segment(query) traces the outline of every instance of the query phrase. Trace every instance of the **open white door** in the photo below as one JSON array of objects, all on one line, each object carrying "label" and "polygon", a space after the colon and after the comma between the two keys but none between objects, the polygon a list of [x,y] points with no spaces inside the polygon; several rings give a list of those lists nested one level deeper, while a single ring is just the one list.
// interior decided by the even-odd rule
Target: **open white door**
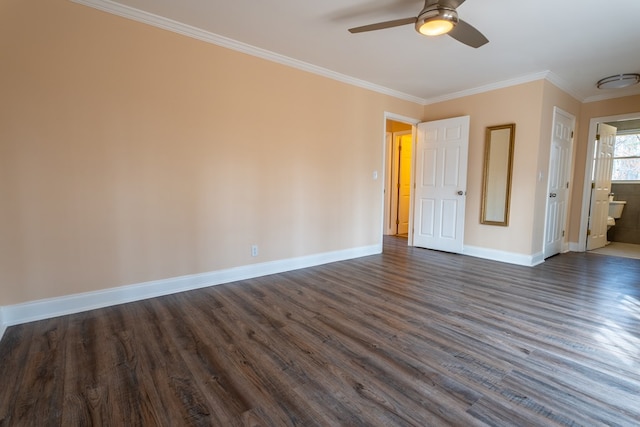
[{"label": "open white door", "polygon": [[458,253],[462,253],[463,247],[467,169],[470,116],[421,123],[417,127],[417,139],[415,155],[415,182],[413,228],[413,246]]},{"label": "open white door", "polygon": [[592,188],[587,241],[587,250],[597,249],[606,245],[607,222],[608,212],[608,198],[611,191],[611,181],[613,158],[613,153],[617,128],[600,122],[598,126],[596,147],[594,157],[593,179]]},{"label": "open white door", "polygon": [[562,251],[565,235],[569,189],[569,182],[573,133],[575,124],[575,117],[555,107],[554,111],[549,170],[549,176],[545,234],[544,257],[547,258]]}]

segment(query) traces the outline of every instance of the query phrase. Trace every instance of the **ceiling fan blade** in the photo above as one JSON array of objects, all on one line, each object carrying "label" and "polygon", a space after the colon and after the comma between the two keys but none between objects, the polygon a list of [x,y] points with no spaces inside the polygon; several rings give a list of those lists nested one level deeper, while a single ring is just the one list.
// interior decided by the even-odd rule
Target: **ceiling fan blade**
[{"label": "ceiling fan blade", "polygon": [[455,9],[456,9],[462,4],[466,1],[464,0],[442,0],[441,3],[445,3],[449,6]]},{"label": "ceiling fan blade", "polygon": [[377,23],[349,29],[348,31],[352,33],[357,33],[377,30],[395,27],[409,24],[413,24],[417,21],[416,17],[407,18],[399,19]]},{"label": "ceiling fan blade", "polygon": [[471,25],[466,22],[460,19],[458,23],[448,34],[449,35],[458,41],[471,47],[476,48],[488,43],[488,39],[484,35]]}]

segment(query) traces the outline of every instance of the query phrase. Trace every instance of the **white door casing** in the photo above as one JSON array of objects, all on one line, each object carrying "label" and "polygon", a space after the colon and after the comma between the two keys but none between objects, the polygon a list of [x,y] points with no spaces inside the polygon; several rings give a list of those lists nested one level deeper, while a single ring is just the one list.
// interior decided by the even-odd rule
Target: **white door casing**
[{"label": "white door casing", "polygon": [[571,163],[573,136],[575,125],[575,117],[554,106],[551,146],[549,168],[549,177],[547,199],[546,220],[544,250],[544,257],[547,258],[563,251],[563,245],[566,239],[565,235],[569,192],[569,182]]},{"label": "white door casing", "polygon": [[399,136],[399,142],[398,140],[399,154],[398,189],[397,227],[397,234],[407,234],[409,229],[409,213],[410,209],[411,177],[412,149],[412,135],[409,133]]},{"label": "white door casing", "polygon": [[470,116],[454,118],[422,123],[418,124],[416,148],[414,155],[415,163],[415,181],[413,227],[413,245],[426,248],[458,253],[463,253],[467,166]]},{"label": "white door casing", "polygon": [[609,204],[608,199],[611,192],[611,181],[614,145],[617,128],[600,122],[598,126],[596,146],[594,156],[593,177],[587,241],[587,250],[597,249],[606,245],[607,221]]},{"label": "white door casing", "polygon": [[398,202],[394,200],[396,192],[394,190],[394,184],[398,178],[394,176],[394,164],[393,157],[394,149],[393,132],[385,132],[385,158],[387,159],[385,169],[385,175],[386,179],[385,188],[384,230],[383,234],[395,234],[395,218],[393,213],[398,209],[394,205]]},{"label": "white door casing", "polygon": [[596,139],[598,124],[629,120],[635,120],[640,119],[640,112],[635,112],[609,116],[594,117],[589,120],[589,125],[587,149],[587,154],[585,158],[585,173],[582,183],[582,188],[580,224],[578,240],[577,244],[569,243],[572,247],[571,250],[580,251],[585,251],[587,246],[587,235],[589,224],[589,213],[592,189],[592,175],[594,163],[594,154],[596,145]]}]

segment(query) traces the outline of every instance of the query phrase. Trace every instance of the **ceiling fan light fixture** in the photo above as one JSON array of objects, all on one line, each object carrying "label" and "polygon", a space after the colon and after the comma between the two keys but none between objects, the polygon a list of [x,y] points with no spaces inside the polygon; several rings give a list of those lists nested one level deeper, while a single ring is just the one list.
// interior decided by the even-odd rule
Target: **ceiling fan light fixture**
[{"label": "ceiling fan light fixture", "polygon": [[621,74],[607,77],[602,79],[598,81],[596,85],[598,89],[618,89],[628,87],[640,83],[640,74],[636,73],[629,73],[625,74]]},{"label": "ceiling fan light fixture", "polygon": [[445,34],[451,31],[458,22],[458,17],[457,12],[453,9],[442,7],[437,7],[421,13],[416,22],[416,30],[423,35],[434,36]]}]

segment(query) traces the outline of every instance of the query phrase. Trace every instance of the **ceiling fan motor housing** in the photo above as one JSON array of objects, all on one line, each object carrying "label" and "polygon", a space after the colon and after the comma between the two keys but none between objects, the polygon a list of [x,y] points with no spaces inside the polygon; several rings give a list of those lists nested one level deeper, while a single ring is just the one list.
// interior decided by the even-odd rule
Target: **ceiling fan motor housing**
[{"label": "ceiling fan motor housing", "polygon": [[436,21],[443,22],[447,22],[451,24],[449,30],[459,22],[457,11],[453,8],[436,4],[423,9],[418,17],[415,25],[416,31],[422,34],[429,35],[439,35],[436,33],[429,33],[425,24]]}]

